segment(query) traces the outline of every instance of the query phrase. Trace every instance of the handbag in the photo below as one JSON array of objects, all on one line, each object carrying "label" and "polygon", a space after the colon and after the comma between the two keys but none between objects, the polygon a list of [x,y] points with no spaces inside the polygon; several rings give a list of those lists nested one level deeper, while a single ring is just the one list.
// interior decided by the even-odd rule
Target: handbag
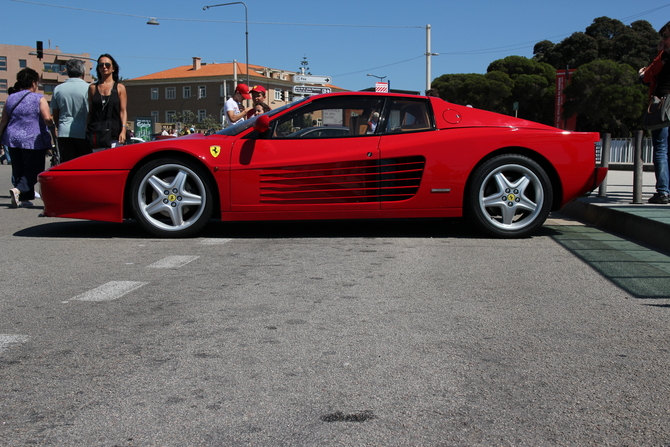
[{"label": "handbag", "polygon": [[103,121],[90,122],[87,127],[86,136],[89,144],[92,149],[105,148],[112,148],[112,133],[110,120],[105,120]]},{"label": "handbag", "polygon": [[651,98],[648,108],[643,118],[642,127],[648,130],[655,130],[670,126],[670,100],[668,100],[668,95],[664,96],[660,98],[654,95]]}]

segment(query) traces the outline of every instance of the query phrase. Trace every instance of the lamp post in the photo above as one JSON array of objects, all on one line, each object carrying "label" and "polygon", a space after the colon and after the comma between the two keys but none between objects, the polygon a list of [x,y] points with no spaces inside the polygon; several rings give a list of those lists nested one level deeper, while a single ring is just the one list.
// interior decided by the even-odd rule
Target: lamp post
[{"label": "lamp post", "polygon": [[[378,79],[382,82],[384,82],[382,81],[388,77],[386,76],[379,76],[371,74],[367,74],[366,76],[369,76],[374,77]],[[388,80],[388,89],[389,93],[391,93],[390,80]]]},{"label": "lamp post", "polygon": [[426,50],[425,54],[426,58],[426,91],[431,88],[431,76],[432,78],[431,69],[431,56],[437,56],[440,54],[431,52],[431,27],[428,23],[426,26]]},{"label": "lamp post", "polygon": [[246,56],[246,68],[247,74],[246,78],[247,82],[247,86],[249,86],[249,69],[248,46],[248,12],[247,5],[243,2],[233,2],[221,4],[211,5],[203,7],[203,10],[207,10],[210,8],[229,5],[240,4],[245,7],[245,34]]}]

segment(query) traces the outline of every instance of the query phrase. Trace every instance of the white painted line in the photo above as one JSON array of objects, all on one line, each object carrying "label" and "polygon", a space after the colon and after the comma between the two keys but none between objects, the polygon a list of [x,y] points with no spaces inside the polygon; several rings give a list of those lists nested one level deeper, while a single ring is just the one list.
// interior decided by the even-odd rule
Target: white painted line
[{"label": "white painted line", "polygon": [[152,264],[146,267],[151,268],[178,268],[183,266],[199,258],[199,256],[169,256]]},{"label": "white painted line", "polygon": [[227,239],[211,238],[207,238],[202,240],[199,244],[204,245],[221,245],[231,241],[233,239]]},{"label": "white painted line", "polygon": [[76,296],[71,300],[86,301],[108,301],[117,299],[149,283],[148,282],[128,281],[112,281],[103,285]]},{"label": "white painted line", "polygon": [[18,335],[0,334],[0,353],[7,351],[11,345],[27,342],[31,337],[24,335]]}]

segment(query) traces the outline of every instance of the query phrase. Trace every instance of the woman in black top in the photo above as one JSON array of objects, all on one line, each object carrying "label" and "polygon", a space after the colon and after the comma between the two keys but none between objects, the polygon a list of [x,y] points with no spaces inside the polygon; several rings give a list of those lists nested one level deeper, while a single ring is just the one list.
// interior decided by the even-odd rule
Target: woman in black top
[{"label": "woman in black top", "polygon": [[[114,147],[118,144],[125,144],[126,135],[127,109],[126,111],[127,98],[125,86],[119,83],[119,66],[112,56],[108,54],[104,54],[99,57],[96,70],[98,81],[89,87],[89,123],[87,135],[93,149]],[[111,134],[110,141],[106,141],[103,131],[108,129]]]}]

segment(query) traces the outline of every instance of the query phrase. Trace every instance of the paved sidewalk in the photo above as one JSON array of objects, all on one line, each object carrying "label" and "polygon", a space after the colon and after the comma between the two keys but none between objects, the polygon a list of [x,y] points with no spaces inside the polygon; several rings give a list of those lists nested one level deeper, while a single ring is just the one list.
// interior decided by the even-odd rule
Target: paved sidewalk
[{"label": "paved sidewalk", "polygon": [[655,191],[655,178],[653,172],[643,172],[642,204],[633,204],[633,171],[623,171],[609,170],[606,180],[607,184],[606,197],[598,197],[598,189],[587,197],[575,200],[562,209],[560,213],[609,231],[615,232],[627,237],[636,239],[658,250],[670,252],[670,205],[660,205],[648,204],[647,201]]}]

